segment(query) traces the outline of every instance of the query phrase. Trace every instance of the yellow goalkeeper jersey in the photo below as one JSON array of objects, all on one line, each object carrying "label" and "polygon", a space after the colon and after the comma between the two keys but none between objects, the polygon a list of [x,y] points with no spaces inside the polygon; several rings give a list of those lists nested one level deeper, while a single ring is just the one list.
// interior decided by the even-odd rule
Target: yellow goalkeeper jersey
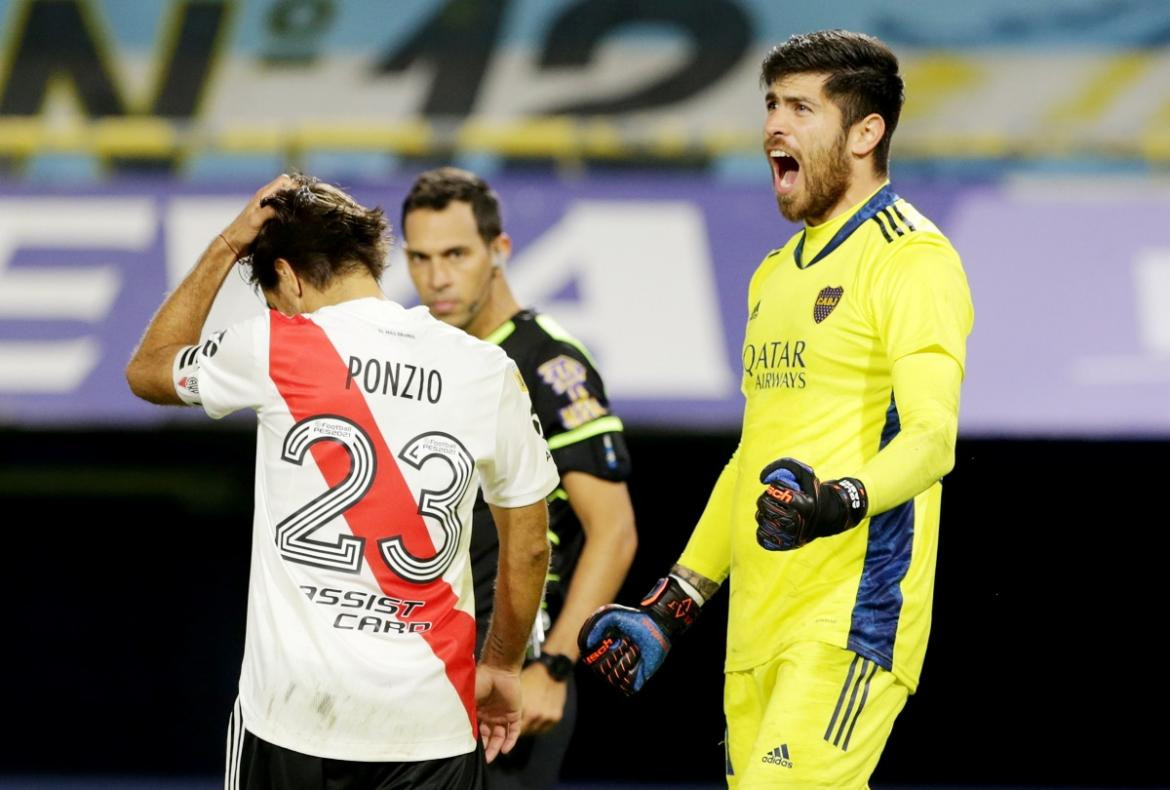
[{"label": "yellow goalkeeper jersey", "polygon": [[787,552],[767,551],[757,543],[755,513],[762,467],[785,455],[809,464],[821,480],[859,475],[859,470],[901,430],[893,393],[891,367],[900,357],[918,352],[943,352],[964,367],[966,338],[973,324],[973,306],[958,254],[940,230],[885,185],[863,202],[823,225],[807,228],[764,259],[749,283],[741,384],[746,400],[741,443],[721,476],[679,563],[718,582],[731,575],[726,671],[744,670],[766,661],[791,642],[813,640],[844,646],[892,671],[913,690],[917,683],[930,624],[941,484],[936,481],[912,499],[873,515],[852,529]]}]

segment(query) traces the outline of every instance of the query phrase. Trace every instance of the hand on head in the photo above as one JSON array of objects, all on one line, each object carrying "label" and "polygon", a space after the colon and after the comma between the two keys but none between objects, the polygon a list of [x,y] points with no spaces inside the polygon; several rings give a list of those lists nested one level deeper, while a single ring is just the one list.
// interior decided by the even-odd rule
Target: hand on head
[{"label": "hand on head", "polygon": [[265,223],[275,216],[275,208],[261,205],[265,198],[283,190],[296,188],[299,184],[295,177],[283,174],[258,190],[252,197],[244,208],[219,236],[233,252],[238,259],[248,254],[249,249]]}]

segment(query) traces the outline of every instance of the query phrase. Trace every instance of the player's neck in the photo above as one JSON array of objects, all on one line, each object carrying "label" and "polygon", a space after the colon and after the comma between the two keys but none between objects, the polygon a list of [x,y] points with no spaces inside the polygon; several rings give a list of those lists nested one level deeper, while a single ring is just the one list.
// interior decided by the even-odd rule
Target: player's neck
[{"label": "player's neck", "polygon": [[304,304],[305,312],[313,312],[321,308],[353,300],[372,297],[382,299],[386,298],[378,282],[367,271],[359,270],[335,279],[323,290],[313,289],[310,285],[305,288]]},{"label": "player's neck", "polygon": [[823,216],[816,218],[807,218],[804,223],[810,227],[816,227],[827,223],[849,211],[875,193],[888,179],[887,175],[877,175],[868,162],[863,162],[860,168],[855,168],[848,187],[834,205]]},{"label": "player's neck", "polygon": [[521,308],[511,291],[501,271],[491,286],[487,303],[463,329],[476,338],[483,339],[487,337],[513,317]]}]

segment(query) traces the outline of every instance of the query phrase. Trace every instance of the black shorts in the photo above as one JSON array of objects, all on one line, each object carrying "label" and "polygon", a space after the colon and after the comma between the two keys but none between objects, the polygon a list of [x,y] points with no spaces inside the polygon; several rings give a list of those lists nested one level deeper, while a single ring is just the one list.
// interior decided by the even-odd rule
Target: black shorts
[{"label": "black shorts", "polygon": [[237,707],[229,721],[225,790],[398,790],[406,788],[421,788],[439,790],[482,790],[485,786],[485,764],[482,745],[477,741],[476,751],[454,757],[412,762],[362,762],[315,757],[272,744],[243,729]]}]

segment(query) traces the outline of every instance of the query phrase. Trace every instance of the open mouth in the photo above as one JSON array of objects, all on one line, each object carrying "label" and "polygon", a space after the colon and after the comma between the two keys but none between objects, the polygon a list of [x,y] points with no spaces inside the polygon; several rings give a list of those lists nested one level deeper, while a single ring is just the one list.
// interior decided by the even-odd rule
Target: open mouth
[{"label": "open mouth", "polygon": [[798,161],[791,155],[783,151],[772,149],[769,153],[769,159],[773,172],[773,184],[775,192],[779,195],[785,195],[792,191],[795,185],[800,168]]}]

